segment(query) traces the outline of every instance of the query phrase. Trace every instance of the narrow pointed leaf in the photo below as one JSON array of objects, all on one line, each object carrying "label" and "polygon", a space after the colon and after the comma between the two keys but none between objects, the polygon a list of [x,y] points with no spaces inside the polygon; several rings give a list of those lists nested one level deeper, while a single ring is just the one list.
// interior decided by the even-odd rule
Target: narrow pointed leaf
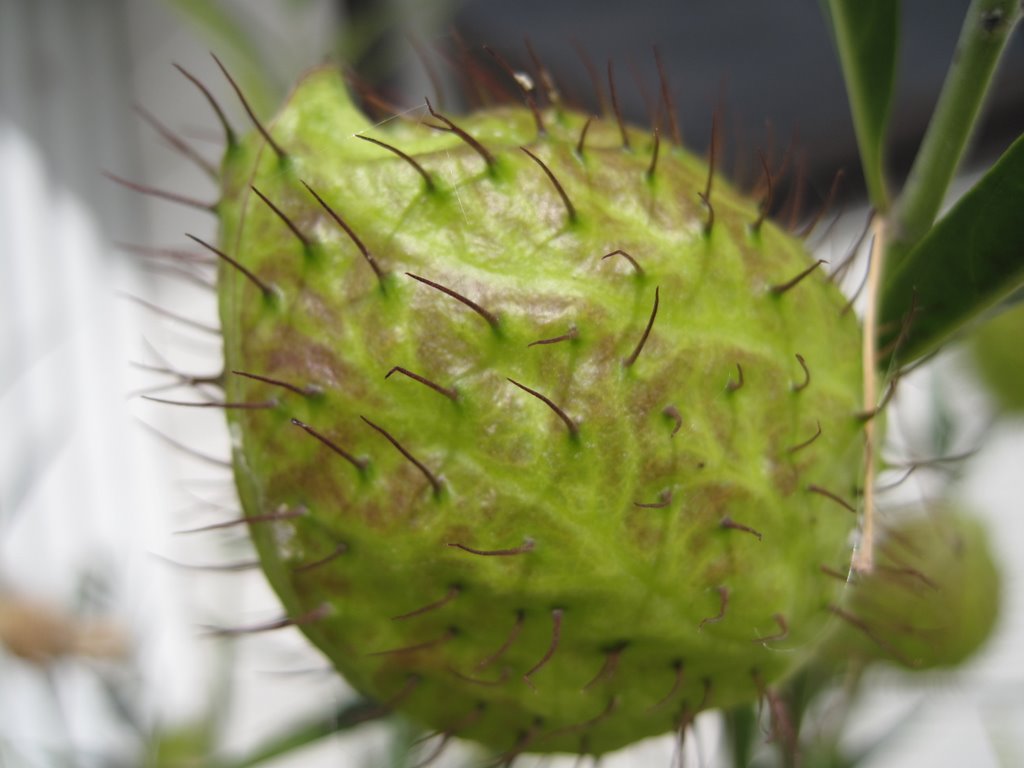
[{"label": "narrow pointed leaf", "polygon": [[379,719],[390,714],[388,710],[369,700],[361,699],[342,706],[330,716],[317,719],[301,724],[281,735],[273,738],[251,753],[241,758],[213,763],[218,768],[251,768],[310,745],[326,737],[355,727],[370,720]]},{"label": "narrow pointed leaf", "polygon": [[898,47],[900,3],[895,0],[826,0],[826,7],[839,55],[851,109],[865,179],[871,204],[880,212],[888,209],[888,193],[885,186],[883,148],[892,96]]},{"label": "narrow pointed leaf", "polygon": [[932,351],[966,322],[1004,298],[1024,283],[1024,139],[1018,138],[981,180],[940,220],[887,280],[882,292],[881,323],[883,329],[882,350],[897,338],[904,316],[915,306],[914,316],[896,353],[897,364],[905,364]]},{"label": "narrow pointed leaf", "polygon": [[977,123],[978,117],[1001,56],[1021,15],[1020,0],[971,0],[941,93],[899,199],[894,205],[891,227],[892,238],[887,247],[886,270],[891,274],[900,268],[903,259],[927,233],[937,216]]}]

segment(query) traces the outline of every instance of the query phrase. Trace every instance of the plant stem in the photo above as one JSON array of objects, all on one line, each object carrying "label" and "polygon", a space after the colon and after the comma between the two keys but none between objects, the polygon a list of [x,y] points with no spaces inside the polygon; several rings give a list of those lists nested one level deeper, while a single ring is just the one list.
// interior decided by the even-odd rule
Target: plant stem
[{"label": "plant stem", "polygon": [[758,731],[758,722],[757,711],[752,705],[744,704],[722,712],[731,765],[735,768],[746,768],[750,765],[754,744]]},{"label": "plant stem", "polygon": [[831,24],[842,70],[855,131],[862,169],[870,203],[875,210],[884,213],[889,209],[890,199],[885,177],[883,152],[894,79],[899,23],[899,7],[890,0],[824,0]]},{"label": "plant stem", "polygon": [[898,267],[901,260],[932,226],[972,132],[998,60],[1014,26],[1022,14],[1018,0],[973,0],[968,10],[951,64],[937,104],[892,218],[888,265],[889,272]]},{"label": "plant stem", "polygon": [[[878,405],[878,378],[877,367],[878,321],[881,280],[885,259],[888,222],[884,216],[876,216],[871,225],[873,237],[869,260],[866,305],[864,310],[862,359],[863,371],[863,405],[865,413],[871,413]],[[853,570],[859,573],[867,573],[873,571],[875,457],[876,419],[873,414],[868,417],[864,431],[863,503],[861,538],[852,563]]]}]

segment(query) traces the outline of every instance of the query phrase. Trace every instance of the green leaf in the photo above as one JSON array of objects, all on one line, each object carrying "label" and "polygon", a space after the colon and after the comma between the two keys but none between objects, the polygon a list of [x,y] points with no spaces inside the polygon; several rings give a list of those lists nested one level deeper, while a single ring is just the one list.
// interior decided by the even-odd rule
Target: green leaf
[{"label": "green leaf", "polygon": [[897,271],[905,257],[927,233],[935,220],[971,136],[998,63],[1012,32],[1021,15],[1019,0],[972,0],[966,15],[952,60],[936,106],[900,197],[894,207],[890,228],[891,238],[886,250],[886,270],[890,273]]},{"label": "green leaf", "polygon": [[[1024,136],[1020,136],[988,172],[931,230],[887,279],[882,291],[880,326],[883,330],[879,348],[884,350],[904,334],[892,362],[901,365],[930,353],[966,322],[1007,296],[1024,282]],[[907,325],[903,321],[913,306],[913,317]]]},{"label": "green leaf", "polygon": [[731,758],[731,763],[734,768],[744,768],[751,764],[755,743],[759,735],[758,724],[758,713],[756,708],[750,705],[742,705],[723,711],[723,718],[725,730],[725,739]]},{"label": "green leaf", "polygon": [[214,739],[214,735],[210,726],[210,721],[205,720],[170,729],[156,731],[148,744],[145,764],[146,768],[179,768],[200,766],[210,752]]},{"label": "green leaf", "polygon": [[896,0],[826,0],[826,6],[831,23],[847,89],[865,179],[871,204],[880,212],[888,210],[889,198],[885,182],[883,149],[895,77],[899,32],[900,3]]},{"label": "green leaf", "polygon": [[379,719],[391,714],[387,708],[369,700],[361,699],[342,706],[330,716],[324,717],[299,725],[282,735],[272,739],[251,753],[239,759],[220,761],[212,763],[217,768],[251,768],[300,749],[330,735],[351,729],[367,721]]}]

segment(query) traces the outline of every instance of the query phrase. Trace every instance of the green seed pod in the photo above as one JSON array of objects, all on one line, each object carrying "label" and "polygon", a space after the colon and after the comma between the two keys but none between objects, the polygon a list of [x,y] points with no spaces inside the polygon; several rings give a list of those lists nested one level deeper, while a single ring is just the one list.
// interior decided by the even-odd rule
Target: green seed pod
[{"label": "green seed pod", "polygon": [[1008,309],[982,326],[973,336],[971,347],[978,370],[984,382],[1003,408],[1010,412],[1024,413],[1024,345],[1024,305],[1018,305]]},{"label": "green seed pod", "polygon": [[226,393],[238,487],[264,570],[291,617],[356,688],[430,727],[508,751],[604,752],[681,725],[702,708],[746,702],[802,661],[822,631],[841,586],[819,569],[846,553],[862,448],[860,331],[842,296],[794,238],[782,232],[696,158],[648,132],[561,109],[494,108],[455,118],[431,108],[376,126],[354,106],[338,74],[322,69],[304,79],[274,121],[230,149],[222,166],[219,300],[228,377]]},{"label": "green seed pod", "polygon": [[982,523],[964,514],[947,508],[939,508],[909,520],[901,521],[882,533],[874,572],[853,581],[839,615],[845,620],[828,643],[826,657],[838,659],[886,660],[914,670],[957,666],[977,651],[991,634],[999,612],[1000,580]]}]

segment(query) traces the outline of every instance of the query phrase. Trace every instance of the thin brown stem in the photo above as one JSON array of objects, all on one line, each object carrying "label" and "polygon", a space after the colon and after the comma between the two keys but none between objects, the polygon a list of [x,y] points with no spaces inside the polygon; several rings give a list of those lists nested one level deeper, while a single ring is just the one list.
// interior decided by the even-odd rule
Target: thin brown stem
[{"label": "thin brown stem", "polygon": [[435,289],[455,299],[471,309],[485,319],[493,329],[497,330],[499,326],[499,322],[497,316],[466,297],[449,288],[438,283],[406,271],[407,276],[417,281]]},{"label": "thin brown stem", "polygon": [[271,136],[269,132],[256,116],[244,95],[240,87],[217,56],[211,53],[211,55],[238,97],[244,109],[259,132],[269,144],[279,159],[283,161],[288,157],[287,153],[283,150]]},{"label": "thin brown stem", "polygon": [[454,402],[458,401],[458,393],[455,389],[442,386],[426,378],[403,367],[398,366],[394,366],[385,374],[385,379],[389,379],[394,373],[400,373],[424,385]]},{"label": "thin brown stem", "polygon": [[610,59],[607,66],[607,75],[612,107],[617,123],[619,130],[623,149],[627,150],[631,149],[628,135],[622,111],[619,105],[615,83],[613,62]]},{"label": "thin brown stem", "polygon": [[520,149],[532,159],[545,173],[558,193],[562,201],[567,213],[568,223],[571,224],[577,220],[577,212],[563,186],[551,170],[548,165],[526,147],[521,146]]},{"label": "thin brown stem", "polygon": [[356,134],[356,138],[372,143],[389,151],[404,160],[414,168],[421,176],[424,180],[427,190],[432,192],[435,188],[435,184],[431,176],[418,161],[403,151],[392,145],[371,137],[360,134]]},{"label": "thin brown stem", "polygon": [[614,256],[621,256],[629,261],[631,265],[632,265],[638,276],[642,277],[644,274],[644,270],[633,256],[621,249],[617,249],[603,256],[602,257],[602,261]]},{"label": "thin brown stem", "polygon": [[660,287],[656,286],[654,302],[651,314],[642,336],[634,350],[623,362],[623,366],[627,368],[632,366],[636,361],[643,349],[647,341],[654,324],[658,312],[660,297]]},{"label": "thin brown stem", "polygon": [[359,416],[365,423],[384,437],[411,463],[424,475],[432,487],[435,495],[440,495],[442,491],[443,487],[440,479],[406,449],[388,432],[383,428],[368,419],[364,416]]},{"label": "thin brown stem", "polygon": [[524,385],[510,378],[506,379],[515,386],[533,396],[541,401],[551,409],[565,424],[569,432],[570,436],[574,438],[578,436],[579,428],[577,423],[565,413],[565,411],[547,397],[539,392]]},{"label": "thin brown stem", "polygon": [[335,442],[307,424],[295,418],[291,418],[291,424],[297,426],[316,439],[328,448],[351,464],[362,473],[369,465],[369,461],[364,458],[357,457],[339,446]]},{"label": "thin brown stem", "polygon": [[259,278],[250,270],[244,266],[238,261],[216,247],[193,235],[186,233],[186,237],[188,237],[200,245],[206,248],[221,259],[235,268],[260,289],[264,296],[269,298],[274,292],[272,287]]},{"label": "thin brown stem", "polygon": [[456,548],[468,553],[480,556],[499,557],[514,556],[534,551],[535,543],[532,538],[526,538],[523,544],[517,547],[504,549],[486,550],[477,549],[460,543],[448,542],[447,547]]},{"label": "thin brown stem", "polygon": [[215,113],[224,130],[226,144],[229,149],[233,147],[237,144],[236,136],[221,107],[211,93],[200,80],[182,67],[176,63],[172,65],[197,88],[206,99]]},{"label": "thin brown stem", "polygon": [[461,139],[483,158],[489,170],[493,170],[496,164],[496,159],[493,154],[489,151],[476,139],[449,119],[435,111],[429,100],[425,99],[430,115],[444,123],[444,130],[448,130],[456,135]]},{"label": "thin brown stem", "polygon": [[770,293],[777,296],[782,295],[797,285],[811,274],[822,265],[828,262],[824,260],[820,259],[791,279],[783,283],[774,285],[769,288]]},{"label": "thin brown stem", "polygon": [[374,272],[379,282],[383,285],[384,274],[370,251],[346,221],[315,191],[303,180],[302,183],[321,206],[345,232]]},{"label": "thin brown stem", "polygon": [[217,208],[217,203],[208,203],[187,196],[134,182],[128,180],[109,172],[102,172],[105,177],[126,188],[144,195],[158,198],[197,209],[216,214]]},{"label": "thin brown stem", "polygon": [[311,240],[302,232],[298,228],[296,224],[287,216],[265,195],[256,186],[251,186],[252,191],[257,195],[288,228],[302,244],[305,250],[309,250],[312,246]]},{"label": "thin brown stem", "polygon": [[212,163],[202,156],[192,147],[160,121],[151,113],[136,103],[134,107],[135,112],[146,122],[172,147],[192,162],[214,181],[219,180],[219,174],[217,169]]},{"label": "thin brown stem", "polygon": [[[877,367],[878,357],[877,345],[879,301],[883,266],[883,256],[887,243],[887,223],[885,217],[877,216],[872,224],[873,236],[869,266],[866,304],[864,312],[862,357],[863,375],[863,396],[864,410],[876,408],[878,385]],[[860,542],[852,561],[853,571],[860,573],[870,573],[874,564],[874,516],[876,469],[874,460],[876,431],[875,420],[871,419],[864,424],[863,487],[863,511]]]},{"label": "thin brown stem", "polygon": [[550,660],[556,651],[559,644],[564,613],[563,609],[557,608],[551,611],[552,621],[552,635],[550,645],[543,656],[523,677],[526,682],[532,685],[531,678],[534,674],[541,670]]}]

